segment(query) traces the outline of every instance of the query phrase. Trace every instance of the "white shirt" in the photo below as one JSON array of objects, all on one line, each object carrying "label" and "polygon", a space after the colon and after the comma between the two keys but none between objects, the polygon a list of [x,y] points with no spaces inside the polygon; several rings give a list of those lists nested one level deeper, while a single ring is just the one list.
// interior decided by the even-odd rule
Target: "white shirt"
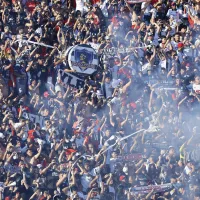
[{"label": "white shirt", "polygon": [[183,51],[186,56],[194,57],[193,54],[193,49],[190,47],[185,47]]},{"label": "white shirt", "polygon": [[[108,83],[103,83],[105,84],[104,88],[105,87],[106,98],[112,97],[112,82]],[[102,87],[102,92],[104,90]],[[103,85],[102,84],[102,86],[103,86]]]},{"label": "white shirt", "polygon": [[96,176],[99,175],[100,171],[100,167],[99,166],[97,167],[92,169],[90,173],[92,176]]},{"label": "white shirt", "polygon": [[93,179],[93,177],[89,174],[83,174],[81,177],[81,183],[83,187],[83,191],[86,192],[89,187],[90,183]]},{"label": "white shirt", "polygon": [[110,158],[110,170],[112,174],[114,171],[117,158]]},{"label": "white shirt", "polygon": [[172,21],[172,23],[170,25],[171,28],[170,32],[170,36],[173,36],[176,32],[176,21]]},{"label": "white shirt", "polygon": [[147,15],[149,15],[150,17],[151,13],[150,12],[152,8],[152,6],[150,3],[147,7],[146,6],[147,3],[148,2],[143,2],[141,5],[141,9],[143,9],[146,7],[146,9],[144,10],[144,14]]},{"label": "white shirt", "polygon": [[83,145],[84,139],[81,135],[81,138],[76,138],[75,142],[77,146],[78,147]]},{"label": "white shirt", "polygon": [[85,0],[76,0],[76,12],[77,10],[81,11],[82,14],[86,12],[88,12],[88,8],[83,4],[87,1]]},{"label": "white shirt", "polygon": [[173,50],[176,50],[174,51],[178,50],[178,43],[174,41],[171,41],[171,44],[173,48]]},{"label": "white shirt", "polygon": [[102,3],[104,4],[98,4],[100,8],[101,9],[104,16],[107,17],[108,17],[108,13],[106,4],[108,3],[108,0],[106,0]]},{"label": "white shirt", "polygon": [[76,10],[82,10],[84,6],[84,2],[86,1],[83,0],[76,0]]},{"label": "white shirt", "polygon": [[99,43],[88,42],[88,46],[89,45],[94,49],[95,49],[96,52],[98,52],[100,45]]},{"label": "white shirt", "polygon": [[169,9],[167,13],[167,17],[171,17],[170,16],[174,18],[176,22],[177,21],[179,20],[179,14],[178,10],[175,10]]},{"label": "white shirt", "polygon": [[182,63],[184,60],[185,55],[184,52],[180,51],[177,51],[178,58],[180,63]]},{"label": "white shirt", "polygon": [[118,79],[118,74],[119,66],[118,65],[115,65],[111,68],[112,76],[113,79]]}]

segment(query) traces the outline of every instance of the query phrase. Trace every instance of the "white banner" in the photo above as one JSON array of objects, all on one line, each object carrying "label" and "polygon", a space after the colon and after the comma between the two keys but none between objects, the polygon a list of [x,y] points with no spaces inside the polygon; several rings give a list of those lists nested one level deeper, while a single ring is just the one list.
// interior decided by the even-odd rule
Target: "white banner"
[{"label": "white banner", "polygon": [[166,58],[165,60],[161,60],[160,63],[161,70],[162,69],[166,69],[167,67],[167,63]]},{"label": "white banner", "polygon": [[65,86],[69,85],[78,89],[83,88],[84,84],[84,80],[79,78],[80,77],[78,77],[71,73],[64,72],[63,70],[59,70],[58,75],[59,78],[62,82],[64,86]]},{"label": "white banner", "polygon": [[16,166],[8,165],[10,166],[1,166],[0,168],[5,170],[6,172],[10,172],[11,174],[18,173],[21,171],[20,167]]},{"label": "white banner", "polygon": [[132,154],[128,154],[120,156],[118,156],[117,161],[119,161],[123,162],[127,161],[131,162],[141,160],[143,157],[144,156],[140,153],[134,153]]},{"label": "white banner", "polygon": [[153,190],[154,190],[154,194],[156,192],[162,192],[172,188],[172,184],[170,183],[166,183],[168,184],[156,185],[143,186],[139,187],[133,187],[131,191],[132,195],[137,194],[147,194]]},{"label": "white banner", "polygon": [[148,0],[127,0],[128,3],[131,4],[141,3],[146,2],[151,2]]},{"label": "white banner", "polygon": [[103,49],[103,54],[108,55],[114,55],[118,53],[122,54],[127,53],[133,52],[135,50],[140,49],[144,49],[150,47],[150,45],[146,46],[143,46],[139,47],[141,46],[136,47],[122,48],[117,48],[113,47],[111,48],[107,48]]},{"label": "white banner", "polygon": [[39,115],[37,115],[30,113],[23,112],[22,115],[24,118],[28,119],[34,123],[39,123],[42,128],[44,125],[44,117]]},{"label": "white banner", "polygon": [[146,74],[148,70],[151,70],[151,67],[149,63],[145,63],[141,68],[143,74]]}]

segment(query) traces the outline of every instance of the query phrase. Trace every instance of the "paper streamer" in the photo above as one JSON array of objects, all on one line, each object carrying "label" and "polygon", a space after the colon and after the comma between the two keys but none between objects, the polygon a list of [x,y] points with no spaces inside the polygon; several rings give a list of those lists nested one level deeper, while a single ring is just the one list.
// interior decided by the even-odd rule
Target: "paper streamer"
[{"label": "paper streamer", "polygon": [[[22,43],[28,43],[42,46],[49,48],[50,48],[54,49],[55,47],[50,45],[46,45],[46,44],[32,41],[26,40],[16,40],[15,43],[17,42]],[[58,51],[60,55],[61,53],[56,46],[56,48]]]},{"label": "paper streamer", "polygon": [[43,46],[50,48],[54,48],[54,47],[50,45],[45,45],[47,44],[37,42],[26,40],[16,40],[15,44],[17,42],[29,43],[38,45]]}]

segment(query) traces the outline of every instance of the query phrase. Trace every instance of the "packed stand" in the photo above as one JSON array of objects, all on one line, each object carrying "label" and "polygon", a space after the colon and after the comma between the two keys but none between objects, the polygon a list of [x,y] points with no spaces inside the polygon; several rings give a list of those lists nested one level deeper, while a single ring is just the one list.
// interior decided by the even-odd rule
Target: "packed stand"
[{"label": "packed stand", "polygon": [[[180,0],[176,1],[154,0],[139,3],[135,1],[111,0],[92,2],[81,0],[75,2],[55,0],[45,1],[23,1],[17,0],[9,1],[1,0],[0,19],[1,38],[0,43],[0,190],[0,199],[47,200],[53,199],[72,200],[142,200],[147,199],[158,200],[200,200],[200,105],[200,13],[199,0],[194,1]],[[95,73],[82,75],[69,66],[66,52],[69,48],[78,44],[91,46],[98,55],[99,65]],[[77,89],[72,85],[64,84],[60,74],[61,69],[63,73],[75,75],[79,74],[84,81],[83,87]]]}]

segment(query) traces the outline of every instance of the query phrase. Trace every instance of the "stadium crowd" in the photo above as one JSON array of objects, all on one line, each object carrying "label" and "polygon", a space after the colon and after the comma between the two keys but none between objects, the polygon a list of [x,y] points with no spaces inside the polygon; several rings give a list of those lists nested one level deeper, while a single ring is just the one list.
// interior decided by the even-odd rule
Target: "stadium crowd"
[{"label": "stadium crowd", "polygon": [[[0,0],[0,145],[0,199],[11,200],[99,200],[200,200],[200,56],[200,0],[176,0],[172,1],[160,0],[144,1],[128,0],[78,0],[74,1],[56,0]],[[93,48],[97,55],[98,65],[94,73],[80,73],[68,63],[68,49],[77,45],[88,48]],[[85,82],[81,87],[77,87],[72,84],[66,84],[62,78],[60,72],[79,77]],[[79,58],[83,65],[91,57],[87,55]]]}]

